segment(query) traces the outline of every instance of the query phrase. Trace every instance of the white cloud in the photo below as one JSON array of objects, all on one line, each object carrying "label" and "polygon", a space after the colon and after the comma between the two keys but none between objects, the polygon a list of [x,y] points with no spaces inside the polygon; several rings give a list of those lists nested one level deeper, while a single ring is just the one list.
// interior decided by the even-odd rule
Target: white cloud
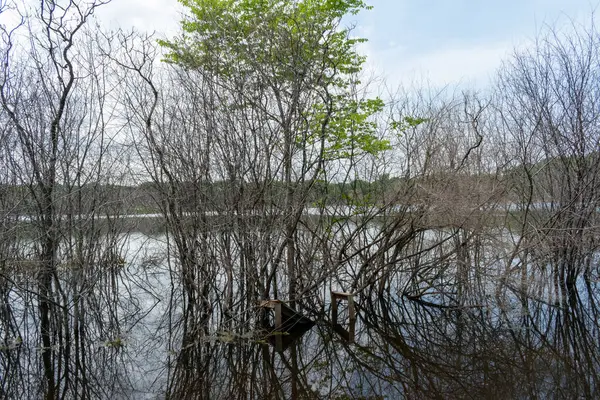
[{"label": "white cloud", "polygon": [[120,27],[126,29],[136,28],[138,30],[146,32],[151,32],[155,31],[160,34],[171,36],[177,32],[181,18],[181,12],[183,8],[175,1],[153,0],[128,0],[126,1],[112,2],[98,9],[96,14],[98,18],[104,25],[112,28],[116,28]]},{"label": "white cloud", "polygon": [[425,80],[432,86],[439,86],[461,84],[465,84],[481,88],[487,86],[491,78],[504,59],[510,54],[512,47],[510,43],[499,42],[482,45],[437,49],[431,52],[418,54],[408,54],[403,48],[398,46],[384,50],[375,51],[369,47],[368,43],[360,50],[367,55],[367,72],[384,77],[389,85],[393,87],[400,84],[409,85],[416,80]]}]

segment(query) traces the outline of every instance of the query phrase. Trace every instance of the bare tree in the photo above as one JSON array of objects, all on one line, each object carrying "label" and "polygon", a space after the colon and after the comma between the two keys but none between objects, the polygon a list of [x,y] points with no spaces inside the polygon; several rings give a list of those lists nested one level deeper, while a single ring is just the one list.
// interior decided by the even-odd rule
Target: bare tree
[{"label": "bare tree", "polygon": [[[17,8],[13,11],[22,15],[22,23],[14,29],[2,28],[2,75],[0,79],[0,98],[3,139],[3,159],[7,166],[7,190],[22,194],[23,200],[7,209],[5,216],[21,215],[26,223],[18,227],[14,245],[26,249],[28,254],[16,253],[12,259],[2,261],[12,266],[25,262],[30,266],[29,277],[35,281],[35,287],[16,287],[35,294],[34,299],[23,297],[23,310],[4,320],[14,319],[16,326],[26,326],[26,332],[18,336],[30,353],[21,355],[14,372],[30,378],[24,391],[16,381],[3,381],[3,392],[10,397],[41,397],[53,399],[75,396],[86,398],[101,397],[109,380],[117,387],[127,382],[107,367],[110,362],[116,365],[114,354],[102,354],[92,342],[102,340],[113,343],[122,338],[121,323],[123,316],[117,316],[119,290],[115,279],[123,265],[121,229],[117,217],[122,211],[118,204],[118,193],[112,185],[117,178],[110,169],[118,157],[114,143],[115,133],[109,122],[115,109],[110,94],[117,84],[107,72],[110,59],[100,53],[96,42],[103,39],[89,29],[94,11],[107,2],[43,1],[37,7],[26,11]],[[41,371],[41,380],[34,374],[25,374],[21,368]],[[7,269],[6,282],[12,282],[14,272]],[[18,240],[24,229],[27,233],[27,243]],[[31,305],[37,306],[37,313],[27,317]],[[29,41],[23,41],[22,30],[26,31]]]}]

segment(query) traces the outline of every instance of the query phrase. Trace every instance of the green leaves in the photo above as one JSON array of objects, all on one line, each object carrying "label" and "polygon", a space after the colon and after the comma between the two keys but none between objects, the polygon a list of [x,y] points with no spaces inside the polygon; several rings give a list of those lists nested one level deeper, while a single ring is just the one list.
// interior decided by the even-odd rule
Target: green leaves
[{"label": "green leaves", "polygon": [[322,118],[328,117],[330,120],[327,128],[325,158],[329,160],[352,157],[364,153],[368,153],[374,155],[390,148],[390,144],[388,140],[378,138],[377,133],[378,125],[374,117],[384,109],[384,102],[379,98],[371,99],[353,100],[344,95],[336,96],[334,104],[336,109],[329,115],[322,113],[317,115],[316,122],[321,123]]},{"label": "green leaves", "polygon": [[362,1],[352,0],[200,0],[179,0],[190,12],[191,18],[182,21],[183,36],[172,41],[159,41],[168,50],[166,61],[183,65],[187,67],[208,69],[217,73],[233,72],[236,65],[269,65],[278,75],[290,76],[282,71],[290,68],[299,71],[311,69],[310,63],[331,69],[334,74],[357,73],[365,59],[355,52],[354,46],[365,40],[348,38],[348,30],[339,27],[340,19],[348,13],[355,14],[366,6]]},{"label": "green leaves", "polygon": [[404,132],[411,128],[414,128],[424,123],[429,121],[429,119],[425,118],[406,116],[404,116],[401,120],[397,121],[392,121],[390,125],[391,128],[400,132]]},{"label": "green leaves", "polygon": [[360,153],[376,154],[389,148],[389,141],[377,139],[376,114],[382,111],[384,104],[380,98],[356,100],[348,95],[350,89],[358,84],[355,75],[361,71],[366,58],[355,50],[365,39],[349,37],[349,30],[341,26],[341,19],[346,15],[354,15],[368,7],[363,0],[179,0],[190,10],[190,18],[182,22],[183,35],[176,40],[159,42],[167,51],[165,61],[208,73],[220,82],[229,82],[228,87],[244,87],[258,92],[243,92],[248,98],[269,98],[264,111],[281,129],[287,142],[297,147],[322,146],[325,159],[345,158]]},{"label": "green leaves", "polygon": [[[376,154],[390,148],[389,140],[378,139],[376,135],[377,124],[372,117],[384,109],[384,103],[380,98],[359,100],[359,101],[349,99],[347,95],[337,95],[331,105],[332,109],[328,109],[324,104],[317,104],[307,117],[311,122],[312,126],[308,130],[312,134],[306,137],[297,137],[298,142],[304,144],[314,144],[320,140],[325,142],[325,158],[329,160],[349,157],[363,153]],[[323,130],[326,137],[323,137]]]}]

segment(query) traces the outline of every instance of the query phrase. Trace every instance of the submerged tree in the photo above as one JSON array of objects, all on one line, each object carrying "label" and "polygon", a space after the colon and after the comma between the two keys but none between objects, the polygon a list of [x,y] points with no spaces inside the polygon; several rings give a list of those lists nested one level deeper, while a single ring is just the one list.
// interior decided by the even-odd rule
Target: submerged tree
[{"label": "submerged tree", "polygon": [[[380,99],[357,98],[358,74],[365,59],[356,52],[356,45],[364,40],[349,38],[350,29],[341,27],[341,21],[344,16],[357,13],[367,7],[362,0],[338,1],[181,1],[190,11],[190,18],[183,22],[183,35],[179,39],[161,42],[169,51],[165,60],[197,72],[212,82],[213,87],[222,94],[220,107],[225,111],[235,109],[240,118],[248,122],[257,121],[264,125],[258,134],[271,136],[275,147],[264,161],[269,169],[252,178],[243,173],[231,178],[241,182],[278,180],[284,183],[284,196],[273,205],[286,214],[285,233],[285,253],[289,286],[288,296],[292,301],[296,295],[295,236],[300,216],[306,206],[307,192],[324,173],[327,161],[352,157],[362,152],[375,153],[388,148],[388,142],[375,136],[376,124],[369,118],[384,107]],[[268,296],[272,282],[267,282],[263,295]],[[275,265],[268,275],[274,276],[279,266]]]},{"label": "submerged tree", "polygon": [[[10,205],[10,198],[3,197],[4,204],[14,208],[5,211],[3,225],[11,228],[3,234],[1,281],[6,288],[5,297],[16,292],[5,312],[4,341],[11,335],[18,337],[23,345],[2,354],[2,361],[11,366],[10,374],[2,374],[2,395],[11,398],[94,398],[106,396],[109,386],[119,387],[128,380],[117,374],[115,354],[97,345],[102,340],[112,341],[122,336],[122,316],[117,317],[119,299],[117,278],[123,266],[120,246],[124,237],[116,222],[121,211],[115,204],[120,193],[109,186],[122,177],[115,175],[115,130],[109,127],[115,104],[109,100],[116,84],[107,71],[111,60],[100,52],[97,43],[104,39],[90,28],[95,10],[107,2],[103,1],[80,2],[68,1],[41,1],[29,10],[19,3],[11,12],[23,19],[12,31],[1,25],[0,119],[2,138],[3,188],[14,196],[23,196],[19,204]],[[23,278],[18,285],[14,280],[19,276]],[[9,225],[11,219],[20,224]]]},{"label": "submerged tree", "polygon": [[[205,343],[218,326],[242,335],[255,328],[254,310],[259,299],[288,298],[292,305],[309,290],[314,292],[343,262],[321,269],[316,260],[322,259],[331,231],[326,218],[318,220],[318,229],[304,227],[303,214],[312,201],[310,195],[317,185],[328,179],[329,167],[336,163],[350,171],[361,156],[376,154],[390,146],[380,137],[373,116],[383,108],[382,100],[361,98],[358,77],[364,60],[355,49],[360,40],[349,38],[350,29],[341,28],[341,18],[365,8],[363,1],[201,1],[184,3],[190,9],[190,18],[183,23],[183,37],[161,43],[169,52],[165,58],[171,65],[159,75],[143,45],[133,43],[123,62],[134,74],[128,74],[131,90],[127,93],[132,132],[142,134],[135,143],[143,162],[160,193],[160,202],[177,258],[172,271],[180,277],[183,304],[174,304],[175,309],[181,308],[181,352],[177,353],[169,392],[178,397],[194,386],[206,391],[217,381],[208,363],[220,350]],[[167,77],[165,86],[158,77]],[[259,384],[245,380],[251,386]]]},{"label": "submerged tree", "polygon": [[567,378],[566,389],[575,396],[594,397],[598,382],[597,372],[598,360],[586,349],[597,333],[597,254],[599,246],[598,212],[600,204],[600,108],[600,52],[597,28],[592,26],[569,26],[568,31],[548,30],[531,49],[517,52],[504,66],[499,77],[498,107],[512,158],[506,175],[512,198],[518,210],[515,214],[518,225],[518,242],[511,261],[506,265],[508,278],[510,269],[520,271],[516,283],[507,285],[504,290],[516,292],[521,302],[523,317],[521,323],[528,327],[544,322],[557,328],[548,340],[541,335],[544,344],[553,348],[565,358],[564,373]]}]

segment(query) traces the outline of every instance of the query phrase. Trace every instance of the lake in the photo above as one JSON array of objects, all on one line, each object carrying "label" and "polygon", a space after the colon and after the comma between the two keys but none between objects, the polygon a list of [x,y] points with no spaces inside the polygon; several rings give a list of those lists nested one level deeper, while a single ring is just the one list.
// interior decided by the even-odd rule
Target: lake
[{"label": "lake", "polygon": [[[157,398],[232,399],[329,398],[333,399],[462,398],[594,398],[598,395],[599,350],[597,256],[592,253],[589,266],[570,287],[560,280],[566,261],[518,249],[519,237],[502,230],[475,232],[457,228],[414,231],[400,226],[382,236],[379,222],[357,232],[357,221],[336,227],[324,242],[308,227],[296,233],[297,297],[289,303],[287,270],[274,268],[282,241],[282,232],[260,230],[260,226],[244,230],[217,230],[199,235],[191,245],[197,246],[190,268],[184,268],[176,237],[162,232],[101,235],[88,257],[74,258],[71,246],[65,240],[54,279],[50,318],[52,345],[47,349],[40,346],[38,283],[35,279],[40,267],[31,258],[34,245],[19,259],[4,259],[0,276],[1,311],[0,398],[39,398],[45,390],[42,353],[51,354],[58,391],[67,398],[153,399]],[[283,331],[276,329],[276,309],[260,307],[268,279],[272,285],[268,298],[281,300],[315,325],[301,331],[300,322],[290,323]],[[332,321],[332,290],[353,293],[356,315],[354,339],[348,337],[350,325],[348,302],[340,300],[336,326]],[[277,349],[278,335],[284,345]]]}]

